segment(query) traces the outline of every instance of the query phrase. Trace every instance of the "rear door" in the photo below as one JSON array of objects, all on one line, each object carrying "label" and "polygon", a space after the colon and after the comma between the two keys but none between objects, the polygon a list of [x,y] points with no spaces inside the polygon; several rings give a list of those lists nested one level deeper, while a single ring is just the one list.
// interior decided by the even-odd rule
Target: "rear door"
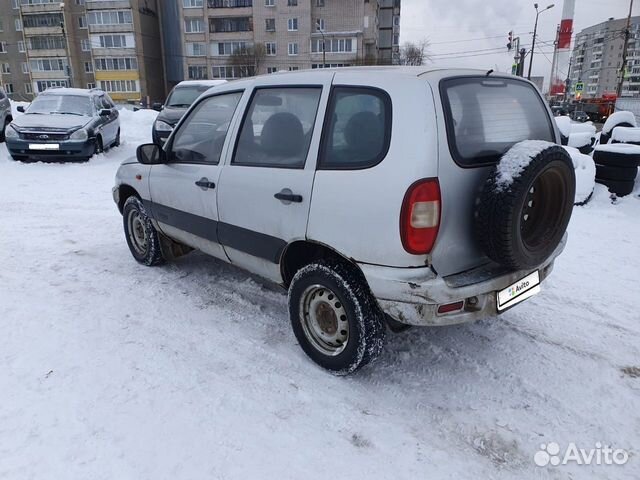
[{"label": "rear door", "polygon": [[439,274],[445,276],[465,271],[489,262],[479,248],[474,228],[475,203],[491,170],[499,161],[502,155],[518,142],[529,139],[556,142],[556,135],[550,110],[533,84],[515,77],[459,76],[453,77],[435,73],[429,77],[435,96],[439,119],[439,153],[438,176],[442,198],[440,231],[432,255],[433,266]]},{"label": "rear door", "polygon": [[274,84],[274,76],[257,80],[241,124],[235,148],[221,175],[218,196],[220,220],[219,236],[228,256],[233,263],[275,281],[281,281],[279,265],[280,256],[288,243],[305,238],[318,149],[320,141],[324,112],[333,73],[316,73],[310,74],[287,75]]},{"label": "rear door", "polygon": [[227,134],[242,96],[243,91],[233,91],[205,98],[198,103],[181,123],[171,138],[166,148],[168,163],[152,167],[149,181],[151,201],[150,208],[162,231],[168,236],[219,258],[226,259],[222,248],[219,244],[217,232],[218,225],[217,192],[221,166],[220,160],[229,142]]}]

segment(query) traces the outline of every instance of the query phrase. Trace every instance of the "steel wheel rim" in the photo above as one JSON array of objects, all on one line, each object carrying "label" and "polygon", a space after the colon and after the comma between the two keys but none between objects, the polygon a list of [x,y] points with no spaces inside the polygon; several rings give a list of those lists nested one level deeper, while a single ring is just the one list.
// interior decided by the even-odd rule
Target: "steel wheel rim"
[{"label": "steel wheel rim", "polygon": [[306,288],[301,298],[300,305],[300,319],[305,336],[315,349],[326,355],[335,356],[343,352],[349,340],[349,325],[347,319],[347,314],[344,306],[332,290],[324,286],[315,284]]},{"label": "steel wheel rim", "polygon": [[141,215],[138,211],[133,211],[129,213],[128,220],[128,231],[130,242],[134,249],[138,254],[143,255],[146,253],[147,245],[147,231],[145,227],[145,223]]}]

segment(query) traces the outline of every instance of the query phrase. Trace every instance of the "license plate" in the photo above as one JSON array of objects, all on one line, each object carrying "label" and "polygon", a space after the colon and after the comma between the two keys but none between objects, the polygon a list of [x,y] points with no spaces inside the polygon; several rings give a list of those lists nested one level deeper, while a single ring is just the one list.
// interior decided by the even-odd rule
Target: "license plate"
[{"label": "license plate", "polygon": [[59,144],[48,143],[46,144],[29,144],[29,149],[32,150],[59,150]]},{"label": "license plate", "polygon": [[515,305],[523,301],[540,292],[540,281],[539,272],[536,271],[501,291],[498,292],[497,297],[497,305],[498,311],[502,311]]}]

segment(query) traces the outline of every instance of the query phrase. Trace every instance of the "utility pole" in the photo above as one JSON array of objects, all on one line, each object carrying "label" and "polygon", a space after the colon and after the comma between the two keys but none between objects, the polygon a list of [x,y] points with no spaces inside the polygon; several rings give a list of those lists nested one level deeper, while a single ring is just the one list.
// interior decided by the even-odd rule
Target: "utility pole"
[{"label": "utility pole", "polygon": [[71,65],[71,61],[69,51],[69,45],[65,27],[64,3],[60,3],[60,5],[62,16],[62,20],[60,23],[61,31],[63,38],[65,46],[65,50],[67,62],[66,71],[68,79],[68,86],[73,88],[73,79]]},{"label": "utility pole", "polygon": [[520,59],[518,64],[517,75],[518,76],[523,77],[524,75],[524,67],[526,54],[526,50],[525,48],[521,48],[519,52]]},{"label": "utility pole", "polygon": [[630,0],[630,4],[625,33],[623,49],[622,58],[622,64],[620,72],[620,77],[617,90],[617,96],[619,99],[622,95],[623,85],[625,78],[627,59],[628,47],[628,43],[630,35],[630,30],[633,2],[635,0]]},{"label": "utility pole", "polygon": [[321,33],[322,37],[322,43],[323,63],[323,67],[321,68],[326,68],[326,43],[324,30],[322,27],[320,19],[318,19],[317,24],[317,28],[320,33]]},{"label": "utility pole", "polygon": [[536,10],[536,18],[534,28],[532,43],[530,62],[529,67],[527,79],[530,80],[531,78],[532,67],[534,55],[537,32],[538,19],[540,14],[554,7],[554,4],[551,4],[543,10],[538,11],[538,4],[535,2],[534,7]]}]

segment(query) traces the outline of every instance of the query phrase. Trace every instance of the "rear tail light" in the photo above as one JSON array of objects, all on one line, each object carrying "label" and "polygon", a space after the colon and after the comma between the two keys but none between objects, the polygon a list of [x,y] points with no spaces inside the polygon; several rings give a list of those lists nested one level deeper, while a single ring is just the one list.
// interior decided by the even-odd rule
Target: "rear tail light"
[{"label": "rear tail light", "polygon": [[423,179],[413,184],[406,193],[401,211],[400,226],[401,238],[404,249],[409,253],[416,255],[421,255],[430,253],[435,243],[440,225],[441,199],[439,184],[437,179]]},{"label": "rear tail light", "polygon": [[439,315],[440,314],[445,314],[461,310],[464,306],[464,301],[459,301],[457,302],[448,304],[440,305],[437,311]]}]

